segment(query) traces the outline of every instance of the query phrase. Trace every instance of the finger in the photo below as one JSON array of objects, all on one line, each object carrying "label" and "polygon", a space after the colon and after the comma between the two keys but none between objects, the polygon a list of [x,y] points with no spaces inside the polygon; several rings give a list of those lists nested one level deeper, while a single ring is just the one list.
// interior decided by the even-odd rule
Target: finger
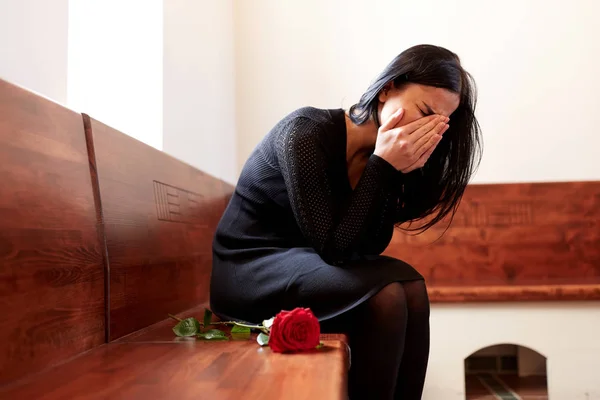
[{"label": "finger", "polygon": [[[447,130],[448,125],[443,122],[436,124],[428,131],[423,134],[413,143],[413,148],[415,152],[421,149],[425,145],[434,137],[438,136],[441,140],[441,135]],[[414,135],[417,135],[416,131]],[[424,128],[430,124],[423,127]]]},{"label": "finger", "polygon": [[426,163],[432,154],[435,150],[441,138],[438,140],[423,153],[416,162],[407,169],[407,172],[410,172],[416,169],[422,168]]},{"label": "finger", "polygon": [[419,159],[425,154],[430,151],[432,152],[439,143],[440,142],[442,137],[439,135],[433,135],[432,138],[419,149],[415,152],[415,154]]},{"label": "finger", "polygon": [[381,124],[380,130],[383,132],[387,131],[393,128],[401,119],[404,114],[404,109],[400,108],[389,117],[387,121],[386,120],[382,126]]},{"label": "finger", "polygon": [[442,130],[439,134],[442,135],[449,129],[449,124],[446,123],[445,127]]},{"label": "finger", "polygon": [[428,137],[431,132],[438,132],[440,128],[445,124],[441,119],[437,119],[437,118],[422,126],[408,136],[408,141],[416,145],[421,145],[423,140],[427,140]]},{"label": "finger", "polygon": [[[420,118],[408,124],[403,126],[402,129],[403,133],[410,135],[416,134],[418,130],[431,123],[432,123],[432,126],[439,122],[447,122],[448,118],[441,115],[434,114],[432,115]],[[426,128],[425,132],[429,131]]]}]

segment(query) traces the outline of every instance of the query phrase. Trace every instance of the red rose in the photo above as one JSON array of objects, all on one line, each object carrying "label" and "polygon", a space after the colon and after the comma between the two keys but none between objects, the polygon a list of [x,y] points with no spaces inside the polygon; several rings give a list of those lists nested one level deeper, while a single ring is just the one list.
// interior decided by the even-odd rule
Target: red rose
[{"label": "red rose", "polygon": [[269,345],[274,352],[290,352],[314,349],[320,344],[320,327],[319,322],[310,309],[306,308],[297,308],[291,311],[282,311],[275,317],[270,332]]}]

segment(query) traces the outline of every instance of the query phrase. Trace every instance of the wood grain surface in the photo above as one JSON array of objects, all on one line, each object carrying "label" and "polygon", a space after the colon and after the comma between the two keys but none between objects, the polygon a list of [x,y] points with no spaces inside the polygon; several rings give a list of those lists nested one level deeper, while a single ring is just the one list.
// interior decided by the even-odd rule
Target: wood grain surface
[{"label": "wood grain surface", "polygon": [[105,335],[104,312],[104,274],[101,245],[96,230],[96,217],[84,131],[81,115],[21,88],[0,80],[0,385],[57,364],[104,342]]},{"label": "wood grain surface", "polygon": [[206,302],[208,297],[212,257],[212,241],[216,226],[233,191],[231,186],[172,157],[84,115],[84,120],[88,142],[93,143],[95,170],[97,175],[103,223],[102,229],[107,243],[109,278],[109,296],[110,340],[115,339],[162,320],[170,313],[177,313]]},{"label": "wood grain surface", "polygon": [[425,276],[432,301],[518,301],[541,300],[600,300],[600,181],[508,184],[475,184],[469,186],[455,218],[449,229],[444,233],[447,224],[442,224],[421,235],[409,235],[397,229],[385,254],[405,260],[414,266]]},{"label": "wood grain surface", "polygon": [[258,399],[269,400],[292,399],[302,400],[323,399],[346,399],[348,356],[345,345],[338,341],[325,342],[325,348],[304,354],[274,354],[268,347],[262,348],[253,341],[214,342],[190,341],[183,343],[111,343],[100,347],[66,364],[0,391],[0,398],[15,399],[59,400],[66,399],[157,399],[206,399],[217,400]]}]

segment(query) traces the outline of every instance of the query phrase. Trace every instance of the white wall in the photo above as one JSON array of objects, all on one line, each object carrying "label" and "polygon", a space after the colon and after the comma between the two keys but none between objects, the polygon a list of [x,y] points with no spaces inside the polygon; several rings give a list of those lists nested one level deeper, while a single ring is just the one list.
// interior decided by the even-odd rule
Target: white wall
[{"label": "white wall", "polygon": [[510,343],[528,347],[547,357],[548,388],[550,400],[600,400],[600,383],[598,379],[600,367],[600,342],[597,337],[600,326],[600,302],[583,302],[579,303],[550,303],[435,305],[432,310],[431,321],[431,355],[423,400],[464,400],[464,358],[479,349],[498,343]]},{"label": "white wall", "polygon": [[[483,129],[485,145],[484,158],[474,182],[485,183],[600,179],[599,94],[600,48],[600,25],[596,22],[600,3],[593,0],[570,2],[554,0],[511,0],[499,2],[464,0],[401,1],[397,0],[306,0],[302,1],[255,0],[235,2],[236,108],[238,134],[238,169],[242,166],[256,144],[280,118],[293,109],[307,105],[335,108],[351,106],[384,66],[403,49],[419,43],[431,43],[444,46],[459,54],[465,67],[474,75],[479,87],[479,105],[477,114]],[[432,305],[432,349],[424,399],[464,400],[464,358],[478,349],[500,343],[523,344],[548,356],[549,389],[551,400],[600,399],[600,383],[596,380],[600,366],[600,350],[596,332],[600,331],[600,303],[571,303],[471,305]]]},{"label": "white wall", "polygon": [[0,0],[0,78],[14,83],[60,103],[65,103],[67,95],[67,40],[68,0]]},{"label": "white wall", "polygon": [[518,346],[513,344],[496,344],[479,350],[468,356],[518,356]]},{"label": "white wall", "polygon": [[69,2],[68,69],[68,106],[80,112],[84,112],[108,125],[158,149],[162,149],[163,97],[162,89],[163,75],[163,15],[162,0],[73,0]]},{"label": "white wall", "polygon": [[234,184],[237,177],[234,75],[233,0],[164,0],[164,126],[164,151],[190,164],[199,169]]}]

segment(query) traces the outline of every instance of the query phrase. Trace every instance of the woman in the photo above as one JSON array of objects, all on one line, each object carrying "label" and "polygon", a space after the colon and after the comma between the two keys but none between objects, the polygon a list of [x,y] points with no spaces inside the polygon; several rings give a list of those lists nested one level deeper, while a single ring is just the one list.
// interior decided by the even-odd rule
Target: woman
[{"label": "woman", "polygon": [[211,286],[211,308],[221,318],[259,323],[283,310],[309,306],[321,322],[323,329],[348,332],[352,352],[352,366],[349,378],[349,391],[351,399],[420,399],[423,387],[429,354],[429,303],[423,277],[412,267],[402,261],[380,255],[390,242],[395,225],[407,222],[417,223],[419,230],[427,229],[455,210],[472,173],[479,148],[479,128],[474,115],[475,95],[470,76],[461,66],[458,56],[445,49],[428,45],[421,45],[406,50],[394,59],[349,111],[302,108],[285,117],[266,136],[250,156],[243,169],[233,196],[220,222],[214,240],[214,256]]}]

